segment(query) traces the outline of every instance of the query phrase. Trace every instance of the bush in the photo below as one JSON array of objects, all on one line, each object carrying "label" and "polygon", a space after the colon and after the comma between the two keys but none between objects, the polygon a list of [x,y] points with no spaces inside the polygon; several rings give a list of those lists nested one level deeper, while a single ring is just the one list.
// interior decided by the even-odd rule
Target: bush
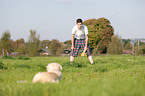
[{"label": "bush", "polygon": [[3,56],[2,59],[12,59],[12,56]]},{"label": "bush", "polygon": [[0,63],[0,69],[7,69],[1,61]]},{"label": "bush", "polygon": [[135,53],[138,54],[143,54],[142,48],[141,50],[140,48],[136,50]]},{"label": "bush", "polygon": [[138,46],[135,46],[135,54],[143,54],[142,48]]},{"label": "bush", "polygon": [[113,54],[122,54],[123,50],[123,44],[122,46],[121,36],[120,38],[117,34],[116,36],[112,36],[111,41],[109,44],[108,53]]},{"label": "bush", "polygon": [[145,49],[142,49],[143,54],[145,54]]},{"label": "bush", "polygon": [[94,48],[92,54],[93,56],[97,56],[95,55],[99,54],[98,49],[96,48]]},{"label": "bush", "polygon": [[7,56],[3,56],[2,59],[12,59],[25,60],[29,60],[30,58],[29,57],[21,56],[17,57]]}]

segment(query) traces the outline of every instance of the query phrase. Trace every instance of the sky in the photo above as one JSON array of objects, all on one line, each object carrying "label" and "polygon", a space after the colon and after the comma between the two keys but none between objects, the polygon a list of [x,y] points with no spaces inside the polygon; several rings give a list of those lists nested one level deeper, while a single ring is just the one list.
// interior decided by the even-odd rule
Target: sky
[{"label": "sky", "polygon": [[27,42],[30,35],[30,30],[36,30],[36,34],[40,35],[40,40],[49,40],[56,39],[62,42],[66,41],[71,39],[71,32],[73,27],[76,23],[76,19],[80,18],[84,21],[90,19],[98,19],[103,17],[109,20],[114,29],[114,33],[119,35],[120,36],[125,39],[141,38],[145,38],[145,0],[0,0],[0,38],[4,32],[8,30],[9,31],[11,35],[11,39],[16,40],[22,38]]}]

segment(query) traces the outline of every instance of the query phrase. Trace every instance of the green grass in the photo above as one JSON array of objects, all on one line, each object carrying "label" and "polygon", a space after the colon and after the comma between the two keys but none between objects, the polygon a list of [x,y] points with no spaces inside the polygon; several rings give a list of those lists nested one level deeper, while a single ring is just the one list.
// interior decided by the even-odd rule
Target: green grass
[{"label": "green grass", "polygon": [[[94,65],[90,65],[88,60],[87,57],[79,57],[75,58],[75,60],[72,66],[69,62],[69,57],[31,57],[31,58],[27,60],[11,59],[6,59],[0,58],[0,62],[2,66],[1,68],[6,67],[0,70],[0,96],[145,96],[145,56],[120,55],[106,55],[104,56],[97,56],[93,57],[95,63]],[[45,72],[47,64],[52,62],[56,62],[61,64],[63,68],[62,73],[63,74],[62,79],[58,84],[47,83],[43,84],[40,83],[32,84],[32,80],[35,74],[39,72]],[[28,81],[28,83],[20,83],[17,81]]]}]

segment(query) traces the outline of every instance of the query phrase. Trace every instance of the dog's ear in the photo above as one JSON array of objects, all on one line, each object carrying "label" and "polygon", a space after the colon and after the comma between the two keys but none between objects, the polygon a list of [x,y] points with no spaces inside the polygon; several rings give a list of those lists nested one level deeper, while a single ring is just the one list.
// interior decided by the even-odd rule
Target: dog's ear
[{"label": "dog's ear", "polygon": [[47,67],[47,71],[51,70],[50,69],[51,64],[48,64]]},{"label": "dog's ear", "polygon": [[62,70],[62,66],[60,64],[59,69]]},{"label": "dog's ear", "polygon": [[60,72],[62,70],[62,66],[61,65],[57,63],[59,67]]}]

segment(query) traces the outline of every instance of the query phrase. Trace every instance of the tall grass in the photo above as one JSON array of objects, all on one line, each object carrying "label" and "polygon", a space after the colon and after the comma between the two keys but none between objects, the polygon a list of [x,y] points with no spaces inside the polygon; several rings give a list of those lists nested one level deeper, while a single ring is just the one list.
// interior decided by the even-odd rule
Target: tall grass
[{"label": "tall grass", "polygon": [[[30,57],[32,58],[27,60],[11,59],[0,59],[0,63],[1,61],[7,69],[0,69],[0,96],[145,96],[145,57],[143,56],[121,55],[108,55],[104,56],[97,56],[93,57],[95,63],[94,65],[90,65],[89,60],[85,57],[79,57],[75,58],[75,60],[72,65],[69,62],[69,57]],[[32,80],[35,74],[39,72],[43,72],[46,71],[46,67],[48,63],[53,63],[51,62],[56,62],[61,64],[63,68],[62,73],[63,74],[62,79],[58,84],[54,84],[48,83],[42,84],[40,83],[32,84]],[[29,81],[26,83],[22,81],[24,81]]]}]

